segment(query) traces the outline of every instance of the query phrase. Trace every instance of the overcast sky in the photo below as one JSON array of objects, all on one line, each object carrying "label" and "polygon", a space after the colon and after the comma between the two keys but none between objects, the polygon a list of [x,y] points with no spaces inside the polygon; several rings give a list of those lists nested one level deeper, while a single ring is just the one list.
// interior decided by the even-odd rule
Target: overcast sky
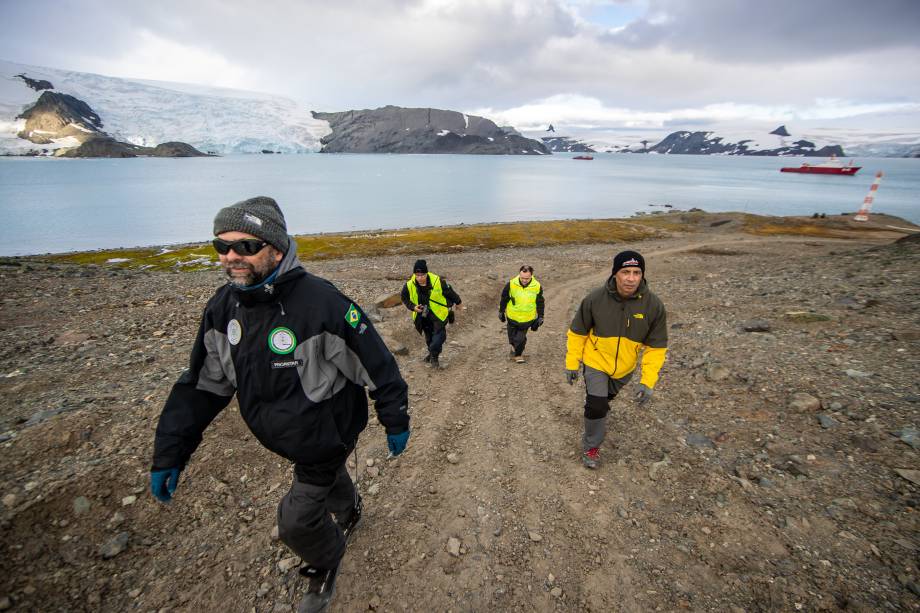
[{"label": "overcast sky", "polygon": [[875,119],[889,117],[895,128],[920,131],[920,0],[342,0],[317,2],[294,0],[157,0],[153,2],[96,0],[0,0],[0,60],[125,77],[200,83],[281,94],[304,102],[315,110],[342,110],[386,105],[434,107],[476,112],[527,130],[551,121],[561,126],[634,128],[694,126],[719,121],[833,121],[871,113]]}]

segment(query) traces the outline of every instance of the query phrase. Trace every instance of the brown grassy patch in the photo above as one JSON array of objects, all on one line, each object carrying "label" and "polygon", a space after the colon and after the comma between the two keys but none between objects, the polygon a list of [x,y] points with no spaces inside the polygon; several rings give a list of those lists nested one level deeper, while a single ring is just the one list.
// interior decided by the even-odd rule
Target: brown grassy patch
[{"label": "brown grassy patch", "polygon": [[[584,243],[608,243],[639,240],[662,235],[656,224],[610,219],[601,219],[471,225],[421,228],[374,232],[359,232],[297,236],[298,255],[301,260],[317,260],[347,257],[365,257],[409,253],[433,253],[472,249],[488,249],[506,247],[532,247]],[[104,265],[111,267],[196,270],[212,266],[217,257],[210,245],[206,243],[173,247],[169,253],[161,253],[161,248],[106,250],[47,256],[41,259],[57,262]],[[125,262],[109,263],[110,259],[125,259]]]},{"label": "brown grassy patch", "polygon": [[721,248],[706,246],[699,247],[689,250],[688,253],[707,255],[726,256],[731,256],[744,255],[745,252]]}]

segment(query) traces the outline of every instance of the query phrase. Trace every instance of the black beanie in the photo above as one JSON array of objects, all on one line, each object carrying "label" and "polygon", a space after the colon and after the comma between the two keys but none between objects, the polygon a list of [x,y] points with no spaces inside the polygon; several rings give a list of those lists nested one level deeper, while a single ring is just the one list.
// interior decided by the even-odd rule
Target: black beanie
[{"label": "black beanie", "polygon": [[423,273],[428,273],[428,269],[426,261],[423,259],[418,259],[415,263],[413,267],[413,272],[416,273],[420,272]]},{"label": "black beanie", "polygon": [[215,217],[213,231],[215,236],[225,232],[238,231],[253,235],[267,242],[282,252],[287,252],[289,245],[289,239],[283,214],[275,200],[269,197],[259,196],[242,201],[221,209]]},{"label": "black beanie", "polygon": [[613,261],[613,267],[612,271],[614,275],[621,269],[627,267],[639,267],[644,277],[645,269],[645,262],[642,255],[635,251],[627,250],[616,255]]}]

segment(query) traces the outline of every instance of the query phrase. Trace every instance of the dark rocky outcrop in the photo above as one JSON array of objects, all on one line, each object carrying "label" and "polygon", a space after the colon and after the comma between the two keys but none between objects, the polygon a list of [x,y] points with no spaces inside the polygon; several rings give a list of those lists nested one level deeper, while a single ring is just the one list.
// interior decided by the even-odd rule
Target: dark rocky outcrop
[{"label": "dark rocky outcrop", "polygon": [[199,151],[190,145],[180,142],[168,142],[152,147],[142,147],[118,141],[108,136],[100,136],[88,140],[77,147],[69,149],[62,153],[61,157],[78,158],[101,158],[164,157],[206,157],[207,155]]},{"label": "dark rocky outcrop", "polygon": [[645,150],[644,152],[664,154],[691,154],[706,155],[710,154],[764,156],[797,156],[816,157],[845,156],[843,149],[840,145],[829,145],[816,150],[814,143],[804,140],[795,141],[791,146],[783,146],[778,148],[759,150],[750,148],[751,140],[742,140],[737,143],[723,142],[723,138],[712,136],[712,132],[700,132],[678,131],[670,134],[659,143]]},{"label": "dark rocky outcrop", "polygon": [[551,152],[583,152],[592,153],[596,151],[589,145],[577,140],[567,137],[541,137],[544,144]]},{"label": "dark rocky outcrop", "polygon": [[314,118],[329,122],[332,132],[321,140],[323,153],[454,153],[477,154],[549,154],[543,143],[503,130],[489,119],[448,110],[387,106],[371,110],[353,110],[341,112],[313,112]]},{"label": "dark rocky outcrop", "polygon": [[785,125],[780,125],[780,126],[769,133],[769,134],[776,135],[783,137],[787,137],[791,135],[786,129]]},{"label": "dark rocky outcrop", "polygon": [[54,89],[53,85],[48,81],[39,79],[40,80],[33,79],[22,73],[14,76],[15,78],[19,78],[23,80],[27,86],[36,91],[38,91]]},{"label": "dark rocky outcrop", "polygon": [[51,139],[73,136],[82,141],[101,133],[102,120],[87,103],[69,95],[45,90],[34,104],[19,115],[16,119],[26,119],[26,126],[17,136],[38,144],[50,143]]}]

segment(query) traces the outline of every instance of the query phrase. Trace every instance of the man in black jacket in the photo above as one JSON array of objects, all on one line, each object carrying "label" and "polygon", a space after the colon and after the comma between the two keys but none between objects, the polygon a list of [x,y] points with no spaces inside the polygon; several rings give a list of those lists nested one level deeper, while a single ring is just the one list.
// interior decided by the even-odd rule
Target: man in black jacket
[{"label": "man in black jacket", "polygon": [[447,336],[446,326],[453,321],[453,306],[461,304],[461,299],[445,278],[429,272],[426,261],[420,258],[413,266],[413,274],[402,288],[401,297],[404,306],[411,311],[414,324],[419,334],[424,334],[428,353],[424,360],[433,368],[440,369],[439,356]]},{"label": "man in black jacket", "polygon": [[173,387],[156,429],[151,484],[153,495],[168,503],[177,487],[179,475],[202,440],[203,431],[236,394],[243,419],[261,444],[295,464],[293,484],[278,506],[279,537],[308,565],[300,571],[310,579],[304,611],[328,604],[347,538],[361,516],[361,502],[344,465],[368,419],[367,389],[373,400],[392,455],[401,454],[409,438],[408,392],[396,362],[362,310],[327,281],[306,272],[296,257],[296,241],[288,236],[283,214],[274,199],[258,196],[221,209],[214,221],[215,246],[229,281],[207,302],[188,368]]}]

